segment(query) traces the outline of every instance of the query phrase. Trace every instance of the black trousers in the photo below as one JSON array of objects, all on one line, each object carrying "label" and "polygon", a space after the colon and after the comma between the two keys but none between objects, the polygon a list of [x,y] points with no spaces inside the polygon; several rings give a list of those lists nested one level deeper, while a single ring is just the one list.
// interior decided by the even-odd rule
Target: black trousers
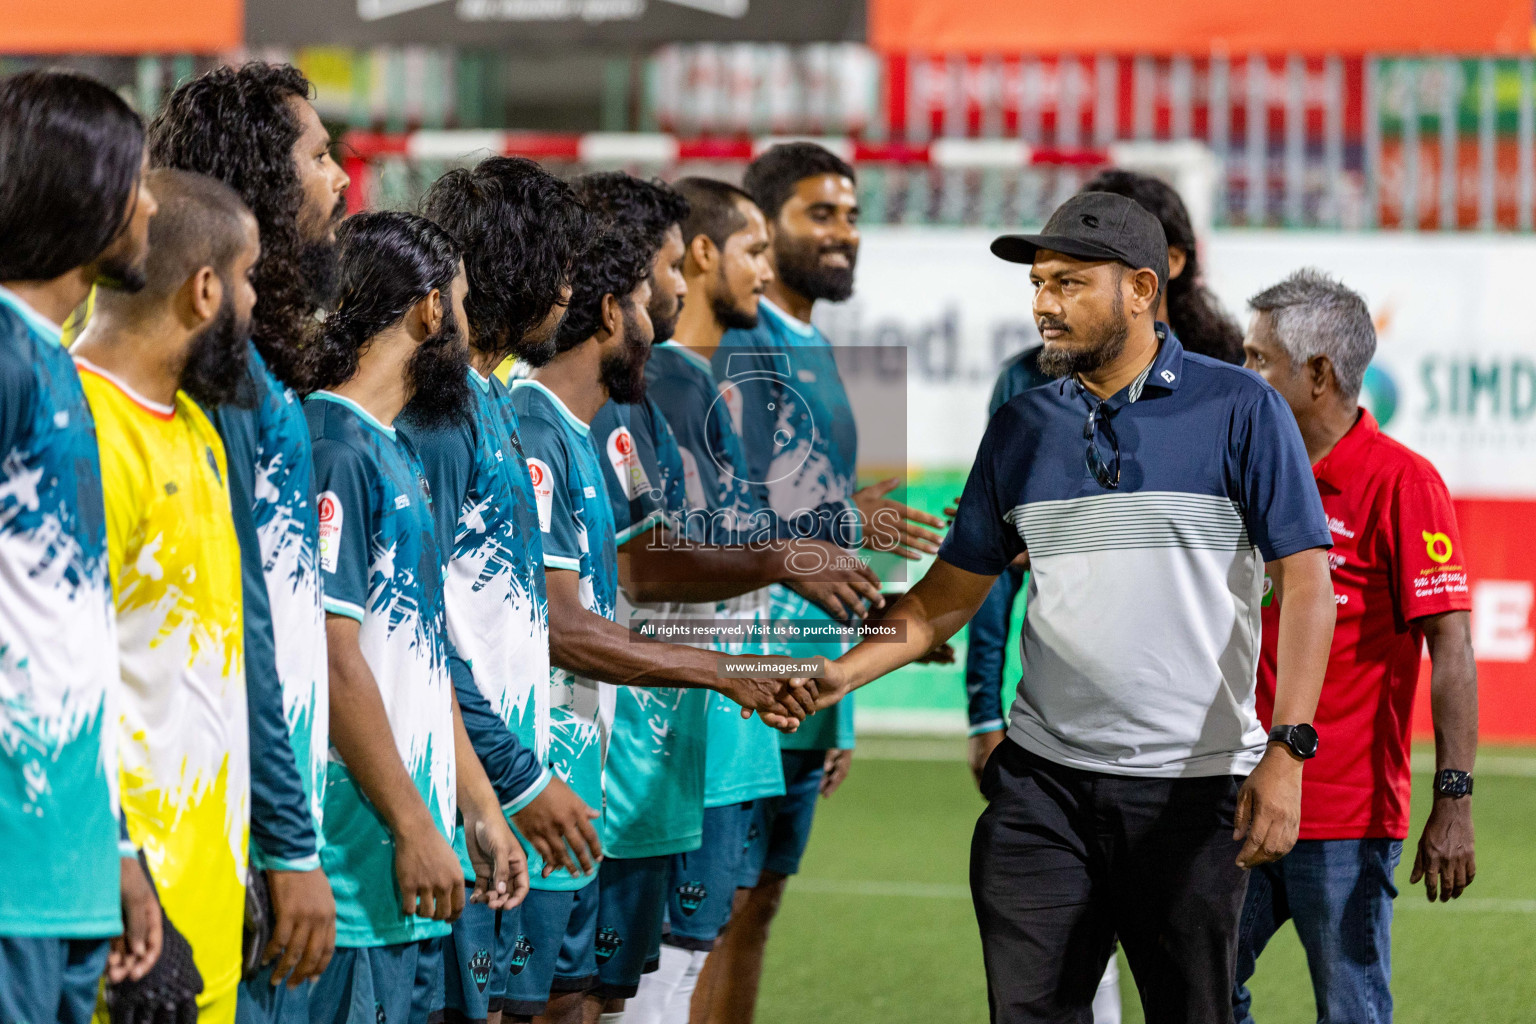
[{"label": "black trousers", "polygon": [[1230,1024],[1238,928],[1248,877],[1234,862],[1241,845],[1231,839],[1237,791],[1243,780],[1235,776],[1176,779],[1129,778],[1067,768],[1033,755],[1008,739],[997,747],[983,773],[982,790],[989,804],[976,825],[971,856],[971,885],[983,948],[993,1024],[1092,1024],[1091,1001],[1118,936],[1137,984],[1148,1024]]}]

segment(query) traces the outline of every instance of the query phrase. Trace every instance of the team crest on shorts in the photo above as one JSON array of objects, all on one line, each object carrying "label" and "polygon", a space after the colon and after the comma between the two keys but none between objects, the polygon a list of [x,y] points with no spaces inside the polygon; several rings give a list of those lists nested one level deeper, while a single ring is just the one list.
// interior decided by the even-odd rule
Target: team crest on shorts
[{"label": "team crest on shorts", "polygon": [[519,975],[525,968],[535,948],[529,939],[524,935],[519,935],[514,947],[511,959],[510,969],[511,975]]},{"label": "team crest on shorts", "polygon": [[758,825],[754,822],[749,829],[743,844],[743,850],[750,848],[753,843],[759,838],[760,832]]},{"label": "team crest on shorts", "polygon": [[480,949],[469,958],[468,963],[470,974],[476,985],[479,992],[484,992],[490,979],[492,964],[492,959],[488,950]]},{"label": "team crest on shorts", "polygon": [[615,955],[623,944],[623,940],[615,928],[605,927],[598,932],[595,942],[596,961],[600,964],[604,964]]},{"label": "team crest on shorts", "polygon": [[381,1001],[376,1001],[375,1008],[376,1020],[376,1024],[386,1024],[387,1018],[384,1006]]},{"label": "team crest on shorts", "polygon": [[677,892],[681,909],[685,915],[692,916],[701,906],[707,896],[707,888],[702,882],[686,882],[678,886]]}]

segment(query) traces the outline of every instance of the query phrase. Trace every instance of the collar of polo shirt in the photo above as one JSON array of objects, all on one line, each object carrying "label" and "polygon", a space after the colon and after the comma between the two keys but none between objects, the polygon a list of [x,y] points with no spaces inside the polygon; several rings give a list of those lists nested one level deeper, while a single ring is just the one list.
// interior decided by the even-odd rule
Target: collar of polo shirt
[{"label": "collar of polo shirt", "polygon": [[[1159,322],[1154,327],[1159,343],[1158,349],[1153,359],[1128,386],[1102,402],[1111,411],[1140,400],[1144,397],[1146,388],[1150,387],[1170,393],[1177,390],[1182,376],[1183,349],[1181,344],[1168,326]],[[1080,394],[1091,394],[1076,376],[1068,378]]]},{"label": "collar of polo shirt", "polygon": [[1313,466],[1314,476],[1320,486],[1325,486],[1336,492],[1343,492],[1359,470],[1363,461],[1367,456],[1370,444],[1380,432],[1379,424],[1368,410],[1361,408],[1356,422],[1335,445],[1333,449]]}]

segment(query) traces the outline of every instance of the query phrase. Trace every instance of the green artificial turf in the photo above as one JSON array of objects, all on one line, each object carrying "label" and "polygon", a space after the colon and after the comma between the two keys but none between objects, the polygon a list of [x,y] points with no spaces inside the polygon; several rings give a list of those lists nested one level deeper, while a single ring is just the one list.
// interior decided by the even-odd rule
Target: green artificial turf
[{"label": "green artificial turf", "polygon": [[[770,944],[758,1019],[761,1024],[922,1022],[926,1024],[968,1024],[986,1021],[985,989],[975,925],[966,888],[969,840],[981,803],[960,755],[964,740],[876,740],[866,742],[843,789],[822,804],[800,878],[792,880]],[[1536,1019],[1536,755],[1536,749],[1484,748],[1474,805],[1479,875],[1461,902],[1431,906],[1406,882],[1430,787],[1428,774],[1415,775],[1414,832],[1404,851],[1394,931],[1394,989],[1398,1024],[1529,1024]],[[1289,924],[1267,948],[1252,986],[1258,1024],[1306,1024],[1317,1019],[1303,955]],[[1128,973],[1122,974],[1126,1024],[1142,1020]]]}]

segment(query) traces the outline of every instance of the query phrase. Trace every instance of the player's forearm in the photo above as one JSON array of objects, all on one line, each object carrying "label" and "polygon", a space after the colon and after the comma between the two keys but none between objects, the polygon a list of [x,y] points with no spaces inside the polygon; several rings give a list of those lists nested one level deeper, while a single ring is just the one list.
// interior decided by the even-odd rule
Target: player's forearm
[{"label": "player's forearm", "polygon": [[1425,632],[1431,660],[1431,707],[1435,739],[1437,771],[1444,769],[1472,771],[1478,741],[1478,711],[1476,666],[1470,636],[1470,616],[1465,610],[1435,616],[1425,622]]},{"label": "player's forearm", "polygon": [[366,663],[357,642],[357,622],[342,616],[328,616],[330,741],[366,798],[373,804],[393,834],[436,827],[397,750],[388,717],[373,674]]},{"label": "player's forearm", "polygon": [[455,748],[456,784],[458,804],[468,817],[491,818],[500,814],[500,802],[476,753],[465,726],[457,696],[452,695],[452,708]]},{"label": "player's forearm", "polygon": [[620,556],[620,574],[623,587],[632,600],[649,603],[667,601],[700,603],[730,599],[782,580],[789,575],[786,566],[788,545],[781,543],[760,549],[744,546],[706,546],[687,543],[673,537],[669,540],[653,532],[627,548]]},{"label": "player's forearm", "polygon": [[837,660],[846,675],[850,690],[864,685],[924,656],[936,646],[949,640],[975,613],[989,592],[995,577],[971,574],[937,559],[928,571],[882,618],[882,625],[896,625],[897,642],[865,640]]},{"label": "player's forearm", "polygon": [[574,607],[557,602],[555,592],[550,592],[550,656],[552,665],[585,677],[615,684],[644,687],[719,688],[718,654],[694,648],[645,640],[623,626],[594,613],[577,603]]},{"label": "player's forearm", "polygon": [[1277,643],[1276,687],[1273,723],[1289,725],[1313,722],[1330,652],[1335,618],[1335,600],[1325,549],[1315,548],[1293,554],[1270,564],[1280,610]]}]

